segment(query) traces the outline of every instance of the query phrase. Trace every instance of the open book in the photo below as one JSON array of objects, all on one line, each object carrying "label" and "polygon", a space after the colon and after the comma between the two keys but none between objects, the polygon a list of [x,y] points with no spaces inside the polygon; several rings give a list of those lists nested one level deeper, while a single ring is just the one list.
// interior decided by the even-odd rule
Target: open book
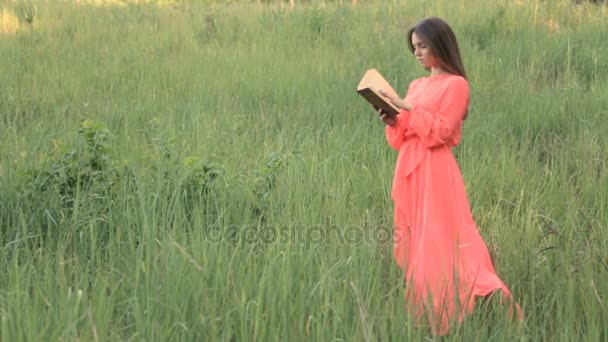
[{"label": "open book", "polygon": [[397,115],[400,111],[400,109],[392,104],[388,98],[381,95],[379,91],[380,89],[387,93],[391,93],[396,96],[398,96],[393,88],[376,69],[368,69],[365,73],[357,87],[357,92],[373,105],[378,108],[382,108],[384,112],[391,116]]}]

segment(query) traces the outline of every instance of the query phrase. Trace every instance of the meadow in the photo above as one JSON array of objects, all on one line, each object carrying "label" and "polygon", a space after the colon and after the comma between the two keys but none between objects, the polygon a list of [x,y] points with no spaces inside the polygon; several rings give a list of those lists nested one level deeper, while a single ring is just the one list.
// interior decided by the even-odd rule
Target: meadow
[{"label": "meadow", "polygon": [[430,15],[446,18],[457,34],[471,86],[471,105],[461,144],[454,151],[462,171],[474,217],[495,259],[496,269],[524,310],[524,322],[509,322],[501,305],[483,304],[443,341],[599,341],[608,339],[608,135],[608,6],[567,1],[465,0],[360,1],[356,6],[311,0],[292,9],[274,2],[193,2],[121,4],[93,4],[86,1],[4,1],[0,1],[0,341],[177,341],[184,340],[239,341],[348,341],[433,340],[429,330],[413,325],[403,305],[403,277],[392,258],[391,231],[393,212],[390,191],[396,154],[385,141],[383,126],[367,103],[353,91],[366,68],[377,67],[402,95],[411,80],[426,75],[406,48],[405,31],[419,19]]}]

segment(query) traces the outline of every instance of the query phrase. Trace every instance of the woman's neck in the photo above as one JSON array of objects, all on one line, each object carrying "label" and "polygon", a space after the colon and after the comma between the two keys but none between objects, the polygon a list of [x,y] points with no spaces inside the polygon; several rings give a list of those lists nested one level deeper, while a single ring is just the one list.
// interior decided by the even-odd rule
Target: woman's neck
[{"label": "woman's neck", "polygon": [[436,67],[431,67],[431,76],[437,76],[447,74],[449,74],[449,72],[448,72],[444,69],[439,66],[434,66]]}]

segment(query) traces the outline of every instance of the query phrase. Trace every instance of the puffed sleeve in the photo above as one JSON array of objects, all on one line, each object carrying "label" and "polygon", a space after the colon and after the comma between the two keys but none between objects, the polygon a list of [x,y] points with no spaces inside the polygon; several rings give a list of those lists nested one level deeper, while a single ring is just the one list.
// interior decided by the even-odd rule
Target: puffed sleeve
[{"label": "puffed sleeve", "polygon": [[395,118],[397,123],[393,126],[386,125],[385,130],[386,137],[389,144],[392,148],[398,151],[405,140],[405,134],[407,130],[409,120],[407,115],[397,115]]},{"label": "puffed sleeve", "polygon": [[[394,149],[398,151],[405,140],[405,136],[408,129],[409,123],[409,114],[402,115],[403,111],[395,117],[397,123],[393,126],[386,125],[385,132],[387,140],[390,146]],[[408,89],[406,93],[406,99],[410,92],[414,87],[415,89],[416,80],[410,83]]]},{"label": "puffed sleeve", "polygon": [[408,124],[407,128],[410,132],[414,132],[421,140],[426,147],[433,147],[445,144],[452,146],[458,145],[462,128],[462,122],[467,112],[469,101],[469,89],[468,82],[463,78],[458,77],[449,83],[442,98],[437,112],[431,112],[419,107],[415,103],[410,111],[402,110],[399,116],[408,120]]}]

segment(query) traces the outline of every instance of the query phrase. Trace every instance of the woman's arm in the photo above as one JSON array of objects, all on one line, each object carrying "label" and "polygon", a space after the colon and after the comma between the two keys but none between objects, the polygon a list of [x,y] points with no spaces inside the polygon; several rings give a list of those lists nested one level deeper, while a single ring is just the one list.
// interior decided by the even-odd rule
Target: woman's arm
[{"label": "woman's arm", "polygon": [[[405,135],[408,129],[409,115],[395,115],[393,125],[383,119],[383,121],[387,124],[385,128],[385,134],[388,142],[390,146],[394,149],[398,151],[405,140]],[[399,108],[403,109],[408,108],[409,104],[405,100],[380,90],[380,94],[390,99],[393,104]],[[406,97],[412,87],[413,81],[408,88],[407,92]]]},{"label": "woman's arm", "polygon": [[385,132],[387,140],[390,146],[394,149],[398,151],[405,140],[405,134],[407,130],[407,118],[401,115],[397,115],[395,118],[395,124],[391,126],[391,125],[387,124],[385,128]]}]

